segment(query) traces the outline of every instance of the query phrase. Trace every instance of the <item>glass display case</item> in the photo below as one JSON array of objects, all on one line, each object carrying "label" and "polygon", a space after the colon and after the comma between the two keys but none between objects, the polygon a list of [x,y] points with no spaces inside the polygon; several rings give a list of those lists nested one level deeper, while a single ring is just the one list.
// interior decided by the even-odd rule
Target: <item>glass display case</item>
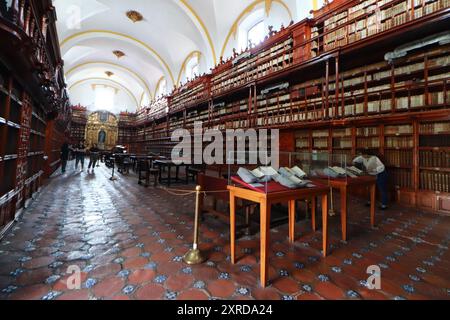
[{"label": "glass display case", "polygon": [[327,153],[297,153],[281,152],[267,157],[263,154],[256,152],[245,151],[247,152],[229,152],[227,156],[228,174],[228,183],[231,185],[246,188],[263,193],[269,193],[311,188],[327,186],[329,178],[335,178],[346,179],[346,156],[332,156]]}]

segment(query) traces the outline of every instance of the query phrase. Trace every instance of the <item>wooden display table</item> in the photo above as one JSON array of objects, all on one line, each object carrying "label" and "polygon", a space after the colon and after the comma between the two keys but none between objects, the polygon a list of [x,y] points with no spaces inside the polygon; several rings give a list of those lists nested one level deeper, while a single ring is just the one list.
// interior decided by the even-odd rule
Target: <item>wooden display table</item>
[{"label": "wooden display table", "polygon": [[[319,182],[315,182],[316,187],[310,188],[280,191],[265,193],[263,191],[251,190],[244,187],[228,186],[230,197],[230,227],[231,249],[231,261],[234,265],[236,261],[236,241],[235,237],[236,225],[236,198],[238,198],[254,202],[260,204],[260,282],[262,287],[266,286],[268,278],[268,248],[270,228],[271,205],[277,203],[288,202],[289,214],[289,239],[292,244],[295,240],[295,201],[299,200],[315,198],[321,195],[322,207],[323,229],[323,256],[327,256],[328,238],[328,228],[327,224],[328,220],[328,198],[329,186]],[[314,217],[315,213],[313,209],[312,216]]]},{"label": "wooden display table", "polygon": [[347,241],[347,218],[348,196],[348,191],[353,188],[369,187],[370,193],[370,197],[371,205],[370,209],[371,225],[373,228],[375,225],[375,203],[376,181],[376,176],[361,176],[361,177],[341,179],[329,179],[328,182],[331,187],[340,191],[341,201],[341,220],[342,240]]}]

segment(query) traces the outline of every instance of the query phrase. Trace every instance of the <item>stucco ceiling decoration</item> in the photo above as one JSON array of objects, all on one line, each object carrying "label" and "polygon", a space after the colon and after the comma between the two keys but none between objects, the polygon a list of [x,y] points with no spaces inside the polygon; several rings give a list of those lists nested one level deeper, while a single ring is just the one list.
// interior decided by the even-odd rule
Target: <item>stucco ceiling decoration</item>
[{"label": "stucco ceiling decoration", "polygon": [[[241,22],[258,10],[273,21],[276,14],[282,14],[284,24],[288,23],[286,16],[296,21],[305,17],[298,17],[299,7],[306,3],[310,3],[309,8],[323,0],[147,0],[53,0],[58,16],[57,25],[63,59],[65,63],[66,81],[71,84],[88,78],[105,76],[105,70],[113,72],[111,79],[120,83],[128,88],[137,101],[153,100],[161,79],[165,79],[168,94],[173,87],[186,82],[188,74],[186,67],[193,56],[199,55],[199,73],[203,74],[215,66],[221,57],[231,56],[232,47],[238,47],[237,33]],[[134,111],[134,107],[123,111]],[[103,66],[103,72],[98,70]]]}]

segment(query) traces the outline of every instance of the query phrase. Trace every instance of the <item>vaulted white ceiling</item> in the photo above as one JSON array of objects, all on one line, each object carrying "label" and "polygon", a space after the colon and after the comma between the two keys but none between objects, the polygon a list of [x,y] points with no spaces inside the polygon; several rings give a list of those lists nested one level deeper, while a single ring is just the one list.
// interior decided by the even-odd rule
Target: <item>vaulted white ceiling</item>
[{"label": "vaulted white ceiling", "polygon": [[[85,95],[94,95],[92,84],[108,84],[130,100],[120,99],[121,103],[128,101],[131,105],[114,107],[126,111],[135,111],[140,106],[145,95],[153,99],[159,80],[164,76],[169,91],[181,82],[185,82],[184,68],[187,58],[194,52],[200,52],[200,73],[206,72],[217,64],[221,56],[228,57],[238,42],[238,25],[257,10],[264,12],[267,25],[273,25],[277,30],[282,24],[287,25],[292,19],[296,22],[304,18],[313,7],[320,5],[321,0],[129,0],[125,1],[109,0],[54,0],[58,18],[57,25],[71,102],[75,104],[95,100]],[[133,22],[125,14],[132,9],[143,15],[143,21]],[[113,54],[114,49],[122,51],[126,55],[120,58]],[[108,76],[107,71],[114,73]]]}]

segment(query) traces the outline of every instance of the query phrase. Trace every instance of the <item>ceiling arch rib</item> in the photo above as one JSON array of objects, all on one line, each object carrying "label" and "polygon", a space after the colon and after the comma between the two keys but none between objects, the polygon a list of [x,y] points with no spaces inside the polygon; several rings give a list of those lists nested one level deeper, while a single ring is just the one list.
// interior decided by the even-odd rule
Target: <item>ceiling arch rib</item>
[{"label": "ceiling arch rib", "polygon": [[282,0],[256,0],[245,8],[237,18],[232,25],[227,35],[224,43],[222,48],[220,57],[223,57],[227,48],[229,42],[232,35],[237,33],[238,28],[241,21],[248,15],[259,5],[264,4],[267,16],[269,14],[272,7],[273,3],[277,3],[281,5],[281,6],[285,8],[289,15],[291,20],[293,20],[293,16],[291,11],[288,5]]},{"label": "ceiling arch rib", "polygon": [[128,95],[136,104],[136,108],[139,108],[139,105],[136,96],[127,88],[118,82],[114,80],[105,78],[97,78],[93,77],[95,78],[88,78],[81,80],[78,81],[69,86],[68,90],[70,91],[74,89],[78,86],[88,82],[95,81],[102,81],[112,83],[114,88],[119,89],[115,86],[117,86],[125,91]]},{"label": "ceiling arch rib", "polygon": [[213,40],[207,27],[199,15],[191,5],[185,0],[180,0],[176,2],[180,5],[180,6],[183,11],[189,16],[196,26],[205,42],[207,42],[209,46],[211,52],[212,58],[212,65],[217,65],[217,57]]},{"label": "ceiling arch rib", "polygon": [[106,65],[123,70],[133,76],[133,78],[138,79],[138,83],[142,83],[144,91],[146,91],[152,100],[153,96],[149,86],[142,76],[140,74],[129,68],[118,64],[106,61],[90,61],[92,62],[87,62],[79,64],[69,69],[66,73],[66,77],[68,78],[78,70],[82,68],[88,67],[92,67],[96,65]]},{"label": "ceiling arch rib", "polygon": [[138,46],[142,47],[149,53],[152,58],[156,60],[161,67],[167,74],[172,83],[175,84],[175,80],[172,72],[168,64],[157,51],[144,42],[134,37],[122,33],[106,30],[88,30],[73,34],[64,39],[60,44],[63,56],[67,51],[67,50],[78,43],[84,39],[91,37],[96,37],[100,36],[107,37],[117,37],[133,43]]}]

